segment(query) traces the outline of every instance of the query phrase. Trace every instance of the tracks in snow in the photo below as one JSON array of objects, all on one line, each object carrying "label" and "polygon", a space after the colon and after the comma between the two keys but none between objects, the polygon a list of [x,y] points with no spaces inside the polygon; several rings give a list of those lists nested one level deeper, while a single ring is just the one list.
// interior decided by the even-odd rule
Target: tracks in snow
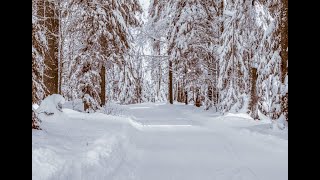
[{"label": "tracks in snow", "polygon": [[[201,112],[193,111],[191,106],[156,104],[140,104],[127,106],[128,111],[126,115],[130,118],[108,116],[103,114],[84,114],[66,110],[69,119],[59,122],[48,122],[51,129],[47,134],[38,137],[32,135],[37,141],[33,143],[33,179],[99,180],[103,179],[118,180],[172,180],[192,180],[196,179],[207,180],[280,180],[287,179],[287,152],[286,145],[282,145],[284,140],[279,141],[275,138],[265,139],[265,135],[253,136],[249,131],[244,133],[241,129],[248,123],[242,120],[240,129],[233,124],[223,122],[223,116],[206,116]],[[227,116],[236,122],[239,117]],[[41,172],[44,167],[48,167],[46,172]]]}]

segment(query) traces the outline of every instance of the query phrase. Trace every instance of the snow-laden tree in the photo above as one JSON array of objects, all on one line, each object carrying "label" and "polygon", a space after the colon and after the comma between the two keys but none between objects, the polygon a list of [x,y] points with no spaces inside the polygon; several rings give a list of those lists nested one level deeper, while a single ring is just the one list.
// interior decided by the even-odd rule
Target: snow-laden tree
[{"label": "snow-laden tree", "polygon": [[[200,107],[200,101],[208,96],[201,94],[201,89],[208,91],[204,89],[212,88],[212,80],[208,86],[203,88],[201,82],[211,78],[205,78],[213,75],[213,68],[206,68],[205,64],[209,64],[215,60],[212,47],[214,45],[216,36],[215,31],[216,29],[212,26],[214,22],[213,14],[216,13],[214,9],[215,4],[209,1],[202,1],[192,0],[186,1],[180,0],[182,1],[171,1],[170,8],[173,12],[169,14],[171,18],[169,22],[168,39],[168,44],[169,66],[172,62],[172,67],[168,69],[174,71],[172,80],[174,85],[172,90],[174,94],[173,98],[181,102],[188,102],[190,99]],[[169,75],[169,79],[171,83],[170,73]],[[170,87],[169,89],[169,96],[170,94]]]},{"label": "snow-laden tree", "polygon": [[80,90],[79,97],[83,99],[85,106],[85,110],[95,111],[100,106],[105,104],[105,86],[107,79],[105,78],[107,69],[105,69],[108,61],[112,63],[121,65],[125,55],[130,48],[130,44],[129,40],[130,36],[129,28],[138,26],[139,22],[136,17],[136,13],[141,11],[141,8],[139,4],[136,0],[126,1],[119,0],[115,1],[91,0],[81,1],[75,0],[70,3],[71,8],[77,16],[69,23],[73,26],[70,33],[75,34],[73,37],[78,37],[82,39],[72,40],[78,42],[76,49],[77,55],[73,56],[71,60],[75,62],[70,63],[71,71],[70,81],[76,82],[76,87],[72,88],[75,89]]},{"label": "snow-laden tree", "polygon": [[[137,0],[74,0],[70,1],[64,0],[47,1],[43,0],[33,0],[32,9],[32,103],[39,104],[44,97],[53,93],[60,93],[68,100],[82,99],[86,112],[93,112],[105,105],[107,100],[125,104],[162,101],[192,103],[197,106],[202,106],[206,109],[213,108],[222,112],[245,110],[255,119],[259,119],[259,111],[274,120],[288,118],[288,28],[287,21],[288,15],[287,0],[168,0],[151,0],[146,17],[141,16],[142,9]],[[37,117],[33,114],[33,126],[36,126]]]},{"label": "snow-laden tree", "polygon": [[[43,18],[44,18],[41,13],[39,7],[41,5],[38,1],[34,0],[32,2],[32,104],[40,104],[41,100],[46,96],[48,92],[46,87],[43,81],[45,65],[44,62],[45,55],[48,49],[48,44],[46,34],[47,29],[46,28],[43,23]],[[32,128],[37,129],[39,128],[39,120],[37,116],[33,110],[32,113]]]},{"label": "snow-laden tree", "polygon": [[244,21],[249,17],[246,16],[245,9],[246,9],[244,5],[247,5],[244,0],[226,1],[223,17],[224,30],[222,36],[221,36],[223,43],[219,50],[220,58],[220,64],[219,81],[218,86],[220,90],[219,99],[219,107],[222,112],[226,112],[232,109],[236,111],[240,110],[244,105],[244,100],[247,93],[248,87],[249,78],[248,59],[245,59],[243,54],[245,50],[244,43],[244,37],[245,25]]},{"label": "snow-laden tree", "polygon": [[166,101],[167,97],[167,85],[168,77],[167,79],[168,72],[167,68],[168,64],[167,54],[166,50],[167,44],[167,34],[169,23],[170,18],[169,14],[169,5],[168,1],[164,0],[152,0],[149,7],[148,12],[148,17],[147,21],[143,27],[141,34],[144,36],[148,43],[151,47],[150,51],[152,56],[147,58],[150,74],[151,81],[149,82],[151,86],[150,90],[152,94],[152,101]]},{"label": "snow-laden tree", "polygon": [[280,99],[281,82],[280,71],[281,73],[280,65],[281,61],[280,50],[280,35],[279,30],[280,10],[279,1],[269,1],[264,4],[260,4],[259,2],[255,2],[255,6],[257,11],[257,20],[263,33],[262,37],[261,37],[259,46],[255,55],[255,59],[257,59],[258,63],[257,74],[258,72],[257,87],[259,99],[258,106],[259,104],[259,110],[265,115],[272,119],[277,119],[280,115],[281,110]]}]

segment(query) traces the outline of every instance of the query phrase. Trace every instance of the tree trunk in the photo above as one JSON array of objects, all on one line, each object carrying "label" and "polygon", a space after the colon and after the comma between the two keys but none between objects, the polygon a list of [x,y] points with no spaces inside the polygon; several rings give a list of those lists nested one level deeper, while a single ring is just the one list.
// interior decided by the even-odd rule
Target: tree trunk
[{"label": "tree trunk", "polygon": [[160,61],[159,59],[159,63],[158,67],[159,65],[158,69],[159,67],[159,72],[158,76],[159,76],[158,82],[157,95],[157,99],[159,102],[160,98],[161,84],[161,76],[162,78],[161,65]]},{"label": "tree trunk", "polygon": [[[159,77],[158,82],[159,80],[158,85],[157,97],[158,101],[160,99],[161,83],[162,72],[161,71],[161,61],[162,60],[158,59],[158,69],[159,67],[158,71],[159,71],[158,73]],[[162,55],[161,54],[161,49],[160,44],[161,46],[160,41],[158,41],[156,47],[158,56]]]},{"label": "tree trunk", "polygon": [[106,96],[105,98],[106,92],[106,87],[105,89],[106,81],[106,77],[105,79],[106,74],[106,70],[104,64],[103,66],[102,64],[100,73],[101,81],[100,85],[101,89],[100,98],[101,102],[100,106],[102,107],[103,106],[106,104]]},{"label": "tree trunk", "polygon": [[[36,3],[36,5],[32,5],[34,6],[32,8],[36,7],[36,12],[38,17],[43,18],[44,16],[44,11],[43,7],[44,3],[43,1],[37,2],[39,1],[34,1],[31,3]],[[34,111],[32,107],[32,129],[39,129],[39,120]],[[37,91],[36,86],[35,88],[34,83],[32,83],[32,105],[36,103],[39,103],[36,95]],[[32,73],[34,73],[36,64],[36,61],[34,57],[32,57]],[[36,48],[39,47],[38,41],[36,40],[34,36],[32,36],[32,44],[35,45]],[[43,21],[39,21],[39,24],[43,26],[45,24],[43,24],[44,22]],[[39,77],[35,77],[40,79],[40,75],[42,79],[43,74],[39,75]],[[34,28],[33,30],[32,28],[33,33],[36,33]]]},{"label": "tree trunk", "polygon": [[183,102],[182,99],[182,91],[181,84],[179,81],[177,84],[177,90],[178,88],[177,92],[178,90],[177,95],[177,101],[179,102]]},{"label": "tree trunk", "polygon": [[48,30],[47,35],[46,33],[48,44],[48,51],[45,56],[44,62],[46,66],[46,68],[44,72],[44,83],[47,88],[49,92],[48,96],[49,95],[58,93],[59,76],[58,69],[59,69],[58,64],[58,37],[56,36],[58,33],[59,27],[59,23],[56,17],[55,16],[57,10],[56,10],[54,2],[45,1],[44,3],[45,5],[44,9],[45,21],[45,26]]},{"label": "tree trunk", "polygon": [[189,92],[185,91],[185,105],[188,105],[188,93]]},{"label": "tree trunk", "polygon": [[172,104],[173,104],[173,89],[172,84],[173,86],[172,82],[173,84],[172,69],[172,62],[173,61],[169,60],[169,85],[168,90],[169,88],[168,92],[169,90],[168,94],[169,92],[168,96],[169,94],[169,103]]},{"label": "tree trunk", "polygon": [[213,99],[213,87],[214,86],[210,85],[208,87],[208,95],[207,93],[208,98],[212,103]]},{"label": "tree trunk", "polygon": [[197,88],[196,95],[195,106],[198,107],[202,106],[201,105],[201,102],[199,92],[199,91]]},{"label": "tree trunk", "polygon": [[257,73],[257,69],[252,67],[251,70],[251,94],[249,106],[249,110],[251,111],[251,117],[254,119],[259,119],[258,114],[258,98],[256,90],[256,81],[258,77]]},{"label": "tree trunk", "polygon": [[[59,26],[58,35],[59,39],[58,37],[58,76],[59,74],[58,81],[58,94],[61,94],[62,96],[62,80],[63,60],[63,53],[62,55],[63,50],[62,29],[62,25],[61,20],[62,22],[62,18],[61,14],[62,12],[63,11],[59,10],[58,22]],[[58,9],[63,8],[61,7],[61,3],[59,0],[58,2]]]},{"label": "tree trunk", "polygon": [[178,97],[178,101],[182,103],[184,102],[183,99],[183,90],[182,83],[179,83]]},{"label": "tree trunk", "polygon": [[84,112],[86,112],[90,107],[89,103],[88,102],[84,102]]},{"label": "tree trunk", "polygon": [[[288,0],[282,0],[282,7],[281,12],[282,10],[281,17],[282,17],[281,20],[281,78],[282,84],[285,84],[285,79],[288,74]],[[286,94],[281,96],[281,112],[285,115],[287,122],[288,120],[288,92],[286,92]]]},{"label": "tree trunk", "polygon": [[[222,19],[223,18],[223,14],[224,4],[224,0],[221,0],[220,5],[219,15]],[[225,22],[221,21],[220,26],[220,37],[223,33],[224,29],[224,24],[223,23]],[[221,37],[220,44],[222,45],[223,44],[223,40]]]}]

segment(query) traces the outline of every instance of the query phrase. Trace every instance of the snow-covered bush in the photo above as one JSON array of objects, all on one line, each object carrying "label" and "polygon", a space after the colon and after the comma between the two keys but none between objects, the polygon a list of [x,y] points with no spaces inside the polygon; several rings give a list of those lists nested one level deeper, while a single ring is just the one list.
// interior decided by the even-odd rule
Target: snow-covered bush
[{"label": "snow-covered bush", "polygon": [[282,113],[279,118],[275,121],[276,124],[278,129],[282,130],[286,129],[288,125],[285,117]]},{"label": "snow-covered bush", "polygon": [[65,102],[65,100],[61,95],[57,94],[54,94],[47,97],[42,101],[40,105],[35,111],[38,115],[41,120],[46,117],[54,115],[58,115],[62,113],[62,104],[66,103]]}]

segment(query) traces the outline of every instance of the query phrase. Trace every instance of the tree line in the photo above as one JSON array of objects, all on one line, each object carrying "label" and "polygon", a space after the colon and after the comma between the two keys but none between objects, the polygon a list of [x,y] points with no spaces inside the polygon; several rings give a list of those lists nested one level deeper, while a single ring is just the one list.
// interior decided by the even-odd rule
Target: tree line
[{"label": "tree line", "polygon": [[[244,109],[255,119],[259,119],[258,111],[274,120],[283,117],[288,121],[288,0],[151,0],[146,19],[143,20],[141,4],[136,0],[32,0],[32,104],[38,104],[47,96],[51,94],[61,94],[68,100],[82,99],[85,112],[94,112],[105,105],[107,101],[111,101],[126,104],[149,102],[167,101],[171,104],[176,101],[203,107],[224,113]],[[32,128],[39,128],[39,120],[33,110],[32,117]]]},{"label": "tree line", "polygon": [[[161,49],[165,58],[158,58],[159,63],[155,63],[154,69],[161,69],[166,63],[167,79],[162,80],[167,83],[168,91],[168,100],[171,104],[175,101],[187,103],[191,102],[198,106],[203,106],[207,109],[213,108],[220,112],[237,111],[244,108],[255,119],[259,119],[258,112],[259,112],[274,120],[282,117],[288,120],[288,0],[282,0],[168,0],[153,0],[149,10],[149,23],[146,27],[154,37],[151,41],[153,45],[153,54],[160,55]],[[162,89],[157,85],[157,92]],[[156,71],[160,77],[161,71]],[[160,82],[156,78],[154,82]]]}]

